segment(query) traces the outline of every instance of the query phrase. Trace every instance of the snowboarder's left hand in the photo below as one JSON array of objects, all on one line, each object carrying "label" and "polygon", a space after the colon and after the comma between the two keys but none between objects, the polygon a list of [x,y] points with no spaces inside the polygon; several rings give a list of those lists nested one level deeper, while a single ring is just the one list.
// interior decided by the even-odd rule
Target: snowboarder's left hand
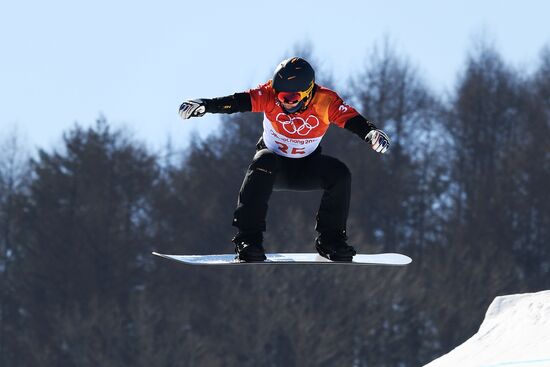
[{"label": "snowboarder's left hand", "polygon": [[202,117],[206,112],[206,102],[200,99],[195,99],[197,100],[192,100],[184,101],[179,108],[179,112],[180,116],[184,119],[188,119],[191,117]]},{"label": "snowboarder's left hand", "polygon": [[365,138],[365,140],[371,143],[372,149],[378,152],[383,154],[388,150],[390,143],[388,135],[384,131],[376,129],[369,132]]}]

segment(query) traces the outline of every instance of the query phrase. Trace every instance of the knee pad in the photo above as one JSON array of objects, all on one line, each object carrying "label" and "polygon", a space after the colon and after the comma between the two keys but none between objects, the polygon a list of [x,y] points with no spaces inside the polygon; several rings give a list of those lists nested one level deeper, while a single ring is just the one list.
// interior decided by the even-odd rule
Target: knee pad
[{"label": "knee pad", "polygon": [[257,171],[262,171],[269,174],[272,174],[277,172],[279,168],[280,164],[280,157],[275,154],[267,149],[263,149],[258,151],[254,157],[252,164],[250,166],[250,170]]},{"label": "knee pad", "polygon": [[340,181],[347,181],[351,182],[351,172],[346,164],[335,158],[330,161],[330,175],[331,181],[335,182]]}]

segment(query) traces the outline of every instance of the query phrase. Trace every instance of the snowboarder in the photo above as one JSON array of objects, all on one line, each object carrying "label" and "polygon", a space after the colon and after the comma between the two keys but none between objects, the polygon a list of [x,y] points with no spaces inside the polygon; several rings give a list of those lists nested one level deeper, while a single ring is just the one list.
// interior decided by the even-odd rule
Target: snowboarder
[{"label": "snowboarder", "polygon": [[388,136],[341,99],[334,91],[315,83],[315,71],[304,58],[294,57],[283,61],[277,67],[271,80],[248,91],[218,98],[189,100],[182,103],[178,111],[182,118],[200,117],[207,113],[264,112],[263,133],[256,147],[256,152],[248,169],[241,187],[232,223],[238,230],[233,240],[238,258],[245,262],[266,260],[263,244],[263,233],[266,229],[266,217],[269,199],[273,190],[291,190],[302,191],[324,189],[316,220],[316,230],[319,234],[315,241],[316,250],[322,256],[335,261],[351,261],[356,252],[352,246],[347,244],[346,225],[350,203],[351,175],[347,166],[338,159],[321,153],[320,141],[331,123],[351,131],[370,144],[376,152],[385,153],[390,145]]}]

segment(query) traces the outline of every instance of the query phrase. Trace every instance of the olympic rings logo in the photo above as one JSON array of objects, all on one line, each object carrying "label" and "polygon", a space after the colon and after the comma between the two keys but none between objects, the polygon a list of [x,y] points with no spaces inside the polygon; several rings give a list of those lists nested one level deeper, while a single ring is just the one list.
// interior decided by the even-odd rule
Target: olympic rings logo
[{"label": "olympic rings logo", "polygon": [[304,120],[303,118],[299,117],[292,117],[287,115],[283,113],[279,113],[276,117],[276,121],[281,124],[283,128],[287,133],[292,134],[297,134],[301,136],[306,136],[314,129],[319,126],[320,123],[318,118],[312,114]]}]

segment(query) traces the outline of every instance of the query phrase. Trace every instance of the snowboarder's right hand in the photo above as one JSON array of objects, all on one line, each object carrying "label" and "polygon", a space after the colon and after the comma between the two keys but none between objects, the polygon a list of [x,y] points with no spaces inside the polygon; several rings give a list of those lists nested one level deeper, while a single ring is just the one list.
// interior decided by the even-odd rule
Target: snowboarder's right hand
[{"label": "snowboarder's right hand", "polygon": [[199,117],[203,116],[206,112],[206,102],[201,99],[192,100],[184,101],[181,105],[179,109],[179,113],[182,119],[188,119],[192,117]]}]

